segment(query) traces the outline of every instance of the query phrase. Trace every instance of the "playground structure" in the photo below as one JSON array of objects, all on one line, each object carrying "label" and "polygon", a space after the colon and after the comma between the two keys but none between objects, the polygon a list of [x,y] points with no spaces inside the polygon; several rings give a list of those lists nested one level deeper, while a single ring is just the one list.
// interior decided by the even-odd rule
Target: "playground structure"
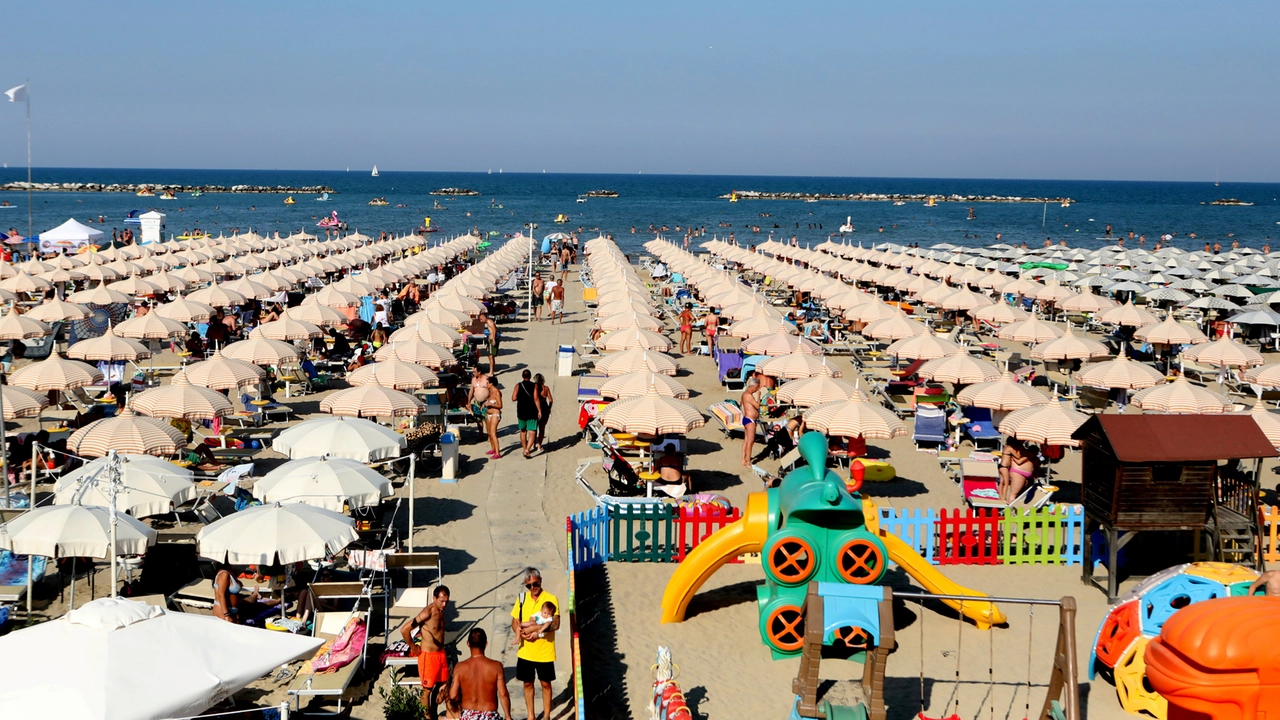
[{"label": "playground structure", "polygon": [[1254,596],[1222,598],[1195,604],[1174,614],[1147,647],[1146,669],[1151,686],[1168,700],[1168,720],[1269,720],[1280,716],[1280,598]]},{"label": "playground structure", "polygon": [[[951,582],[902,540],[880,528],[877,506],[850,489],[842,477],[827,468],[827,443],[821,433],[811,432],[802,437],[798,449],[809,465],[791,471],[776,488],[750,494],[743,517],[717,531],[691,551],[674,573],[664,592],[662,623],[682,622],[695,592],[719,567],[745,553],[761,552],[767,582],[758,589],[761,637],[776,657],[795,656],[801,651],[805,636],[802,608],[809,582],[873,586],[882,579],[892,560],[927,590],[935,594],[978,599],[986,595]],[[943,600],[982,629],[1006,622],[1003,613],[991,602]],[[850,629],[838,634],[848,638]]]},{"label": "playground structure", "polygon": [[1132,714],[1145,713],[1160,720],[1178,717],[1169,713],[1168,701],[1154,687],[1149,670],[1148,657],[1155,640],[1175,617],[1181,618],[1180,610],[1223,598],[1246,595],[1250,586],[1260,575],[1255,571],[1243,566],[1214,562],[1198,562],[1171,567],[1147,578],[1124,596],[1110,611],[1099,627],[1090,658],[1088,674],[1091,680],[1100,672],[1114,681],[1121,707]]},{"label": "playground structure", "polygon": [[[815,719],[836,720],[884,720],[886,716],[884,686],[888,658],[896,646],[893,618],[894,590],[888,587],[816,582],[809,582],[801,609],[804,631],[799,670],[793,688],[796,698],[789,720]],[[1006,598],[1000,600],[1012,603],[1057,605],[1059,609],[1057,640],[1046,696],[1039,716],[1040,720],[1079,720],[1074,598],[1065,597],[1058,601],[1046,601]],[[860,686],[862,702],[851,706],[839,706],[818,699],[823,646],[843,643],[848,647],[859,647],[863,670]],[[916,593],[896,593],[897,597],[921,601],[938,599],[935,595]],[[959,602],[967,602],[964,596],[952,596]]]}]

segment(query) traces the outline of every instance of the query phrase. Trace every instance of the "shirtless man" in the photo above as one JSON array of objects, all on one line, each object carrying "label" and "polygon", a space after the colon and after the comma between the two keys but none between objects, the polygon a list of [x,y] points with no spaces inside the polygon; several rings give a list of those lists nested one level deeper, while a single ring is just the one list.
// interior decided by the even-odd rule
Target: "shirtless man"
[{"label": "shirtless man", "polygon": [[[502,664],[485,656],[487,637],[484,630],[478,628],[471,630],[468,638],[469,658],[456,664],[449,692],[449,707],[460,713],[461,720],[511,720],[511,706]],[[500,701],[503,713],[497,712]]]},{"label": "shirtless man", "polygon": [[[448,664],[444,649],[444,613],[451,593],[447,587],[440,585],[434,589],[432,602],[401,627],[401,636],[410,648],[410,656],[418,659],[419,676],[423,687],[427,693],[424,703],[432,720],[438,717],[438,702],[436,693],[448,682]],[[420,628],[419,642],[414,642],[413,633]]]},{"label": "shirtless man", "polygon": [[553,325],[559,317],[559,324],[563,324],[563,310],[565,293],[563,281],[554,286],[551,291],[551,303],[550,314]]},{"label": "shirtless man", "polygon": [[1280,571],[1273,570],[1265,572],[1256,580],[1251,585],[1248,591],[1247,595],[1252,596],[1260,587],[1265,587],[1265,595],[1269,597],[1280,597]]},{"label": "shirtless man", "polygon": [[751,466],[752,453],[760,412],[760,399],[758,395],[761,387],[755,372],[748,382],[741,396],[740,402],[744,415],[743,422],[744,441],[742,455],[742,463],[745,468]]},{"label": "shirtless man", "polygon": [[544,282],[540,275],[535,275],[531,285],[531,296],[532,316],[534,320],[540,321],[543,302],[542,298],[545,286]]},{"label": "shirtless man", "polygon": [[561,281],[562,286],[566,281],[571,258],[569,247],[565,246],[560,249]]},{"label": "shirtless man", "polygon": [[499,351],[499,339],[498,330],[494,321],[487,313],[482,312],[479,317],[487,331],[487,346],[489,369],[489,375],[496,375],[496,357]]},{"label": "shirtless man", "polygon": [[490,390],[488,377],[478,365],[473,370],[473,374],[467,399],[467,403],[478,422],[483,426],[486,405],[490,395]]}]

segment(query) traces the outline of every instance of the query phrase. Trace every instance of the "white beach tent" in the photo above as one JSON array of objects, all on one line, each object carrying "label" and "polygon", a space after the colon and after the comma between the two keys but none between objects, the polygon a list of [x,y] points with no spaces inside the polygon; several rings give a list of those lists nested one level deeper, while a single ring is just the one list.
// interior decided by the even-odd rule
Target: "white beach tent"
[{"label": "white beach tent", "polygon": [[60,618],[17,631],[0,638],[0,707],[5,717],[80,720],[145,720],[198,715],[282,664],[310,655],[322,644],[320,639],[235,625],[209,616],[175,613],[131,600],[102,598]]},{"label": "white beach tent", "polygon": [[69,250],[73,252],[90,243],[96,243],[104,237],[104,233],[81,223],[72,218],[59,226],[39,234],[39,248],[42,253],[56,252],[63,250]]}]

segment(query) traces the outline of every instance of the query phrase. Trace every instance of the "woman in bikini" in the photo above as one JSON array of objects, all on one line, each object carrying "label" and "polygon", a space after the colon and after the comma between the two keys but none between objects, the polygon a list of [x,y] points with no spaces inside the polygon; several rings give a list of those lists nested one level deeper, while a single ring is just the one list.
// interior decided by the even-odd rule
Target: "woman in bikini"
[{"label": "woman in bikini", "polygon": [[1009,504],[1019,497],[1038,469],[1039,461],[1038,456],[1029,452],[1022,441],[1012,438],[1006,444],[1001,457],[999,473],[1000,477],[999,488],[1000,498]]},{"label": "woman in bikini", "polygon": [[679,352],[682,354],[692,354],[692,332],[694,320],[691,304],[686,304],[679,316],[680,324],[680,339]]},{"label": "woman in bikini", "polygon": [[492,459],[501,459],[501,454],[497,434],[497,430],[501,420],[503,404],[501,393],[491,376],[486,376],[488,384],[488,397],[484,403],[484,421],[491,449],[487,454]]}]

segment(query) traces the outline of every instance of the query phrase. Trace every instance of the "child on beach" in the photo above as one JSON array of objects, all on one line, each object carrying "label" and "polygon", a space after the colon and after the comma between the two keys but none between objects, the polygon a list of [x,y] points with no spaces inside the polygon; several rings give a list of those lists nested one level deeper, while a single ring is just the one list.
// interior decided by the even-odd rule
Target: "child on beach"
[{"label": "child on beach", "polygon": [[520,635],[525,640],[534,640],[541,636],[545,630],[544,626],[552,622],[556,611],[556,606],[551,602],[545,602],[541,607],[539,613],[535,615],[528,621],[521,623],[520,628]]}]

